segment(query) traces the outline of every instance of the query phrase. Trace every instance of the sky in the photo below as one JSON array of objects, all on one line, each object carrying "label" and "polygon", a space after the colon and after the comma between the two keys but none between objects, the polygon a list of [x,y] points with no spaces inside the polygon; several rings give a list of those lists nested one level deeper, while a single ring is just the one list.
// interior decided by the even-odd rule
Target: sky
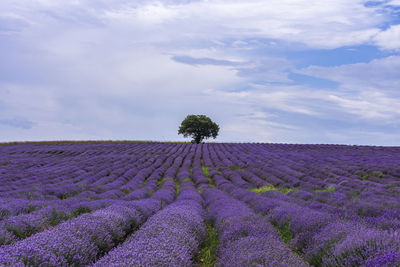
[{"label": "sky", "polygon": [[346,144],[400,146],[400,0],[369,1],[357,0],[166,0],[162,1],[140,0],[0,0],[0,141],[87,140],[133,140],[178,141],[187,140],[177,133],[181,122],[188,114],[205,114],[221,127],[216,142],[258,142],[324,144]]}]

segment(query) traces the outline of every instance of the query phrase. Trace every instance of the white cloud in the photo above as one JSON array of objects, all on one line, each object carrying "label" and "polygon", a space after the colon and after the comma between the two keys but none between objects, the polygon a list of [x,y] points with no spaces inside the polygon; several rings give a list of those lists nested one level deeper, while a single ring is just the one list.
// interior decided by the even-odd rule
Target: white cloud
[{"label": "white cloud", "polygon": [[398,75],[400,67],[400,56],[391,56],[385,58],[373,60],[367,63],[360,63],[331,67],[311,66],[298,71],[299,73],[338,82],[340,90],[329,95],[329,101],[337,104],[346,112],[357,115],[361,118],[367,119],[382,120],[388,123],[393,123],[400,119],[400,112],[397,106],[400,101],[400,93],[398,90],[400,82],[400,76]]},{"label": "white cloud", "polygon": [[74,65],[67,61],[68,66],[60,66],[55,62],[49,61],[48,65],[53,67],[46,70],[49,76],[60,76],[59,70],[63,71],[58,80],[47,87],[42,85],[36,86],[20,84],[0,84],[0,91],[2,95],[2,100],[6,105],[8,117],[25,116],[36,123],[30,131],[20,131],[18,135],[9,133],[9,130],[2,130],[3,138],[26,140],[29,135],[33,139],[40,137],[39,132],[43,132],[41,140],[55,135],[59,138],[70,139],[78,137],[85,139],[122,139],[126,138],[151,140],[173,140],[178,138],[176,132],[182,116],[189,113],[206,113],[215,118],[219,108],[223,109],[223,103],[216,107],[212,96],[205,97],[202,92],[212,88],[231,88],[243,79],[236,76],[236,72],[224,66],[201,66],[197,67],[173,62],[168,55],[158,55],[144,49],[128,55],[127,51],[112,55],[108,58],[100,58],[94,61]]},{"label": "white cloud", "polygon": [[174,7],[164,5],[159,2],[150,2],[149,4],[137,7],[126,7],[122,10],[106,11],[104,15],[105,18],[122,22],[125,24],[138,26],[138,25],[146,27],[147,26],[156,25],[167,22],[173,19],[175,19],[180,15],[178,10]]},{"label": "white cloud", "polygon": [[388,4],[385,5],[394,6],[400,6],[400,0],[392,0],[386,3]]},{"label": "white cloud", "polygon": [[[1,126],[2,138],[26,140],[31,139],[110,139],[139,139],[172,140],[180,138],[176,134],[178,125],[186,114],[207,114],[222,125],[220,141],[294,141],[300,135],[305,141],[311,130],[299,127],[298,118],[331,118],[333,113],[354,115],[353,119],[364,118],[394,119],[399,115],[391,110],[396,100],[388,93],[351,95],[340,92],[318,90],[291,84],[287,71],[293,69],[293,62],[270,53],[269,47],[277,48],[284,43],[289,49],[308,48],[330,48],[369,43],[374,36],[384,38],[384,33],[379,33],[379,25],[390,20],[376,8],[366,8],[363,1],[272,0],[267,2],[260,0],[238,1],[233,0],[201,1],[71,1],[51,0],[17,1],[5,0],[0,2],[0,16],[7,21],[8,28],[18,29],[7,34],[8,50],[0,51],[0,55],[9,55],[9,62],[3,61],[0,66],[12,67],[21,79],[9,77],[4,81],[0,80],[0,90],[5,107],[5,118],[24,118],[35,123],[30,130],[17,131]],[[396,56],[370,63],[332,68],[311,67],[301,71],[306,74],[335,80],[342,84],[341,89],[358,90],[359,86],[393,92],[398,88],[397,72],[400,62]],[[210,59],[206,62],[238,62],[238,64],[201,64],[194,66],[173,61],[175,55]],[[281,113],[289,114],[286,120],[278,119]],[[285,83],[265,86],[258,83]]]},{"label": "white cloud", "polygon": [[142,39],[145,26],[147,38],[156,38],[157,34],[160,40],[181,40],[189,38],[195,38],[201,40],[232,38],[254,37],[275,39],[304,44],[311,47],[332,48],[348,45],[354,45],[369,42],[372,37],[379,32],[378,26],[389,18],[382,15],[378,8],[365,7],[363,0],[346,0],[326,1],[322,2],[317,0],[272,0],[267,2],[260,0],[239,1],[231,0],[218,0],[214,1],[172,2],[165,4],[161,1],[139,2],[133,4],[127,1],[105,2],[94,3],[90,1],[21,1],[17,4],[6,1],[0,5],[5,12],[19,13],[29,20],[37,24],[41,22],[49,22],[49,16],[55,19],[78,23],[86,22],[91,23],[95,22],[106,25],[119,25],[129,32],[135,37],[135,33],[139,33]]},{"label": "white cloud", "polygon": [[242,136],[244,140],[254,142],[265,142],[266,139],[270,142],[285,142],[289,141],[286,137],[290,136],[294,127],[287,125],[260,120],[256,120],[245,117],[239,117],[227,123],[224,123],[221,132],[221,137],[228,141],[238,141],[238,136]]},{"label": "white cloud", "polygon": [[400,142],[400,138],[398,134],[394,133],[390,133],[383,131],[377,131],[353,129],[344,129],[346,130],[341,130],[334,132],[326,132],[326,138],[332,143],[352,144],[375,145],[387,145],[396,146]]},{"label": "white cloud", "polygon": [[242,38],[246,36],[275,39],[301,43],[312,47],[331,48],[368,42],[379,30],[376,26],[385,20],[375,9],[364,7],[364,1],[345,1],[345,0],[325,2],[315,0],[309,1],[299,0],[295,1],[289,0],[284,1],[274,0],[267,2],[259,0],[244,1],[230,1],[221,0],[217,1],[208,1],[194,2],[183,5],[170,5],[166,6],[150,4],[135,8],[135,16],[131,11],[124,9],[106,13],[109,18],[117,18],[125,23],[142,21],[140,14],[152,14],[152,19],[144,21],[158,25],[161,21],[166,22],[169,34],[175,39],[180,39],[188,37],[203,39],[217,36],[224,38]]},{"label": "white cloud", "polygon": [[375,43],[380,47],[383,49],[392,50],[399,50],[400,48],[400,24],[396,25],[393,25],[384,31],[379,32],[374,38]]},{"label": "white cloud", "polygon": [[400,111],[396,107],[400,100],[400,98],[393,98],[387,95],[383,94],[378,91],[373,92],[360,93],[359,95],[347,97],[338,95],[329,95],[329,100],[339,105],[339,107],[343,108],[343,111],[354,114],[361,118],[367,119],[382,120],[393,123],[397,122],[400,117]]},{"label": "white cloud", "polygon": [[358,63],[331,67],[311,66],[304,69],[298,70],[296,72],[303,74],[317,77],[331,80],[340,83],[342,89],[353,90],[357,91],[378,90],[385,92],[391,92],[391,94],[397,94],[400,81],[399,71],[400,69],[400,56],[391,56],[379,59],[375,59],[366,63]]}]

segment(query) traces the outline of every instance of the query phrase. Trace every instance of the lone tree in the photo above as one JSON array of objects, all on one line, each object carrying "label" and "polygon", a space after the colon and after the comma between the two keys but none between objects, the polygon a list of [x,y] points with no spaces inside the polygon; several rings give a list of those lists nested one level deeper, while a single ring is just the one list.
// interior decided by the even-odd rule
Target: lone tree
[{"label": "lone tree", "polygon": [[183,134],[184,138],[190,136],[193,138],[192,142],[199,143],[205,138],[213,137],[214,139],[217,137],[219,130],[219,126],[208,117],[204,115],[188,115],[182,122],[178,132],[178,134]]}]

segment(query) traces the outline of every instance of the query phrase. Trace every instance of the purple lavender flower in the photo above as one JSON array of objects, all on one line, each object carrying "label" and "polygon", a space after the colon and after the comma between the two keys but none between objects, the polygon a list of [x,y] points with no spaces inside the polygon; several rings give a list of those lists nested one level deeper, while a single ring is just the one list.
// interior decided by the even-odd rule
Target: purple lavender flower
[{"label": "purple lavender flower", "polygon": [[[15,262],[21,262],[30,265],[48,265],[52,266],[67,265],[82,265],[89,264],[123,240],[127,233],[139,225],[144,222],[145,218],[141,212],[136,209],[134,205],[124,204],[126,205],[113,205],[105,209],[99,210],[91,214],[85,214],[74,219],[70,220],[55,227],[27,238],[14,244],[0,248],[0,255],[6,255],[8,256],[0,259],[0,263],[6,265]],[[153,205],[154,200],[147,200],[152,208],[160,205]]]},{"label": "purple lavender flower", "polygon": [[119,247],[113,250],[103,258],[96,262],[95,266],[191,266],[193,258],[205,236],[204,212],[202,207],[197,201],[191,200],[179,200],[159,212],[148,220],[141,228]]},{"label": "purple lavender flower", "polygon": [[366,267],[379,267],[388,266],[386,267],[400,265],[400,252],[398,251],[390,251],[392,250],[384,251],[378,250],[373,257],[365,261],[365,263],[361,266]]},{"label": "purple lavender flower", "polygon": [[255,214],[248,206],[241,202],[233,199],[221,191],[213,189],[209,189],[203,193],[206,199],[207,205],[210,210],[210,217],[216,226],[218,231],[220,246],[218,252],[218,258],[216,266],[281,266],[307,266],[307,264],[299,257],[294,254],[283,242],[274,228],[265,217]]}]

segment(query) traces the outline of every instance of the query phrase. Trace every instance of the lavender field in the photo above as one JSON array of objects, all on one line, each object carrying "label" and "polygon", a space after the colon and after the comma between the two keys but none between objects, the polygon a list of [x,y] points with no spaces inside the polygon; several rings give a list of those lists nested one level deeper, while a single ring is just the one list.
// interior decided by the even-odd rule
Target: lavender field
[{"label": "lavender field", "polygon": [[297,145],[245,143],[241,144],[219,143],[202,144],[143,142],[56,142],[50,143],[10,144],[0,146],[0,266],[400,266],[400,147],[381,147],[330,145]]}]

